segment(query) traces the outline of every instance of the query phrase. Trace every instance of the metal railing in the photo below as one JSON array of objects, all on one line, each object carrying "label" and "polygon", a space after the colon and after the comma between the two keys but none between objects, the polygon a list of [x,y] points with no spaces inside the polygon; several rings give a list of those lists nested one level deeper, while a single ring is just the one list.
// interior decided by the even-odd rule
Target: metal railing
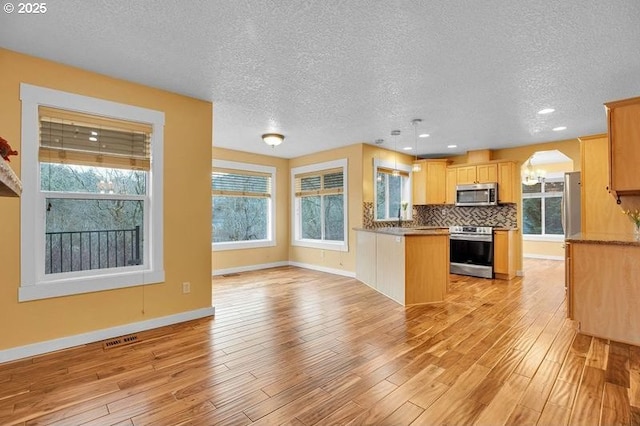
[{"label": "metal railing", "polygon": [[129,229],[82,231],[56,232],[46,232],[45,237],[45,274],[49,274],[97,269],[110,268],[141,264],[141,242],[140,225]]}]

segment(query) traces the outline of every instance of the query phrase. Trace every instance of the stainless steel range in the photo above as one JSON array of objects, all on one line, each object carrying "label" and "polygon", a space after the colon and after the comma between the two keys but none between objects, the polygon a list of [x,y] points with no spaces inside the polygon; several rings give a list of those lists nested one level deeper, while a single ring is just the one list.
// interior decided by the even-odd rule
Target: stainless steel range
[{"label": "stainless steel range", "polygon": [[449,228],[450,234],[450,272],[456,274],[467,275],[488,278],[493,278],[493,227],[463,226],[453,226]]}]

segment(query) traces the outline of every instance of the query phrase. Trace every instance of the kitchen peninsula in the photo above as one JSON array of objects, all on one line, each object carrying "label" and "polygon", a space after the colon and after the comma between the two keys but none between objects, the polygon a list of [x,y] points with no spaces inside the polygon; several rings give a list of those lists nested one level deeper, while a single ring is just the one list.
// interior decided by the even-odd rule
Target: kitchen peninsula
[{"label": "kitchen peninsula", "polygon": [[370,229],[356,228],[357,240],[356,278],[390,298],[403,305],[430,303],[443,301],[448,289],[449,273],[449,230],[437,227],[426,227],[422,228],[382,228]]},{"label": "kitchen peninsula", "polygon": [[640,295],[640,287],[636,278],[640,275],[640,243],[633,234],[611,234],[584,233],[574,235],[566,240],[566,263],[568,307],[568,316],[578,322],[579,330],[585,334],[635,345],[640,345],[640,311],[637,306]]}]

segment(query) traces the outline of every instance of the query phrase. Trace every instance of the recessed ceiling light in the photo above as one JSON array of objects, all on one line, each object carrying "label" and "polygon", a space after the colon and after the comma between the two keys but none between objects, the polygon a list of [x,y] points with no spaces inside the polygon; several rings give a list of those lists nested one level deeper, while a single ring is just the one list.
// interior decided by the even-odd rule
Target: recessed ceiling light
[{"label": "recessed ceiling light", "polygon": [[555,109],[551,108],[546,108],[539,111],[538,110],[538,114],[542,114],[542,115],[551,113],[555,111]]},{"label": "recessed ceiling light", "polygon": [[551,130],[555,131],[560,131],[565,130],[568,128],[565,126],[558,126],[560,127],[556,127]]},{"label": "recessed ceiling light", "polygon": [[452,145],[448,145],[447,148],[452,149],[457,148],[457,145],[453,144]]},{"label": "recessed ceiling light", "polygon": [[99,134],[95,131],[91,131],[91,135],[93,136],[97,136]]},{"label": "recessed ceiling light", "polygon": [[429,134],[423,133],[424,134],[420,134],[419,137],[422,138],[426,138],[430,136]]},{"label": "recessed ceiling light", "polygon": [[97,141],[97,138],[92,136],[92,137],[89,138],[90,141],[95,142]]},{"label": "recessed ceiling light", "polygon": [[408,147],[404,147],[403,150],[408,151],[414,149],[410,146],[406,146]]}]

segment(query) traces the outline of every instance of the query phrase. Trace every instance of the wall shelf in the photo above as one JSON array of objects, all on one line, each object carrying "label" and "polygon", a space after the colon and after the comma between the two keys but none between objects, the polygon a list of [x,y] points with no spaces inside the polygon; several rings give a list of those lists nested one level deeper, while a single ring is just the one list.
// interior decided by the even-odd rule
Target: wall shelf
[{"label": "wall shelf", "polygon": [[22,191],[22,185],[19,179],[13,170],[6,162],[3,158],[0,157],[0,196],[7,197],[19,197]]}]

